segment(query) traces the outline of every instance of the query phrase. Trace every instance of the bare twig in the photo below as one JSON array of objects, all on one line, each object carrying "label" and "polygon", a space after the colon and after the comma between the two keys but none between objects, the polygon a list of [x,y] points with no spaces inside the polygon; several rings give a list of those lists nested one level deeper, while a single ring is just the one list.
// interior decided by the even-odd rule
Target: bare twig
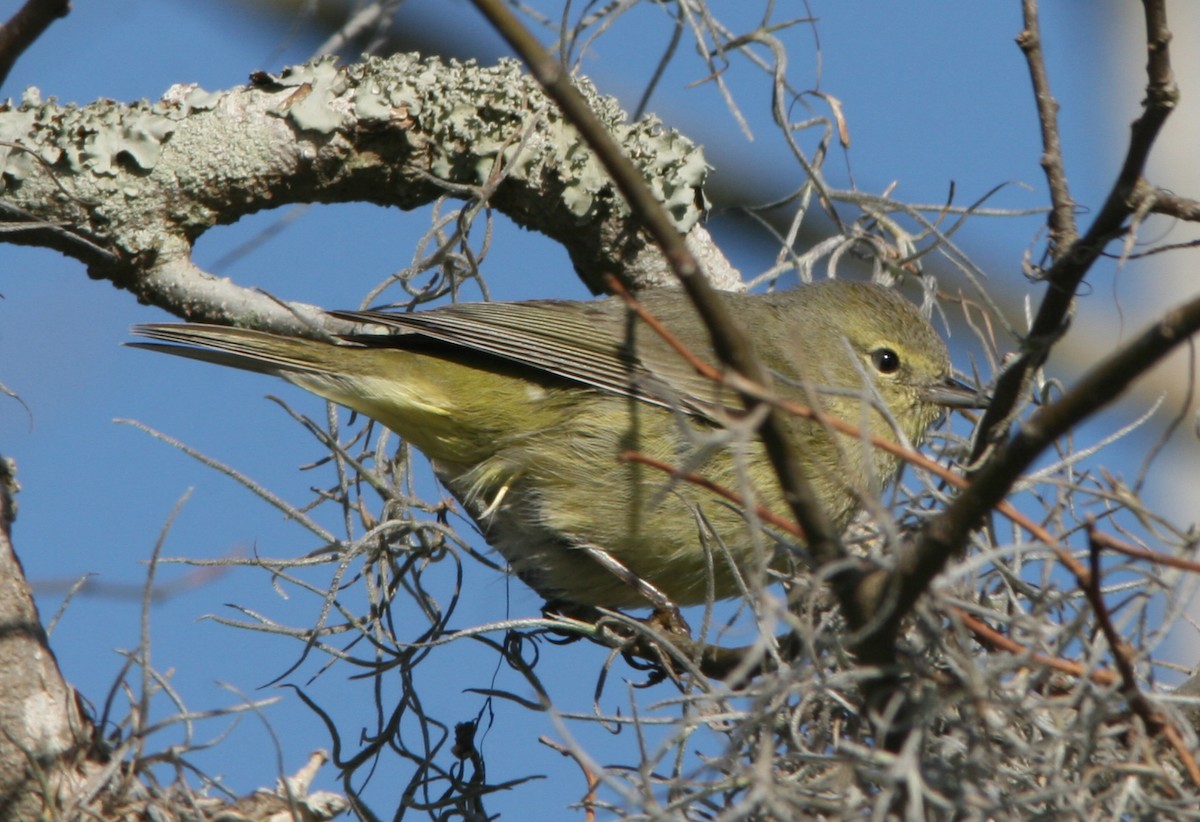
[{"label": "bare twig", "polygon": [[1022,0],[1024,28],[1016,40],[1025,55],[1032,81],[1043,145],[1041,164],[1047,179],[1052,206],[1048,219],[1050,234],[1049,253],[1052,260],[1058,258],[1058,252],[1074,243],[1078,235],[1075,220],[1075,203],[1070,193],[1065,171],[1057,117],[1059,105],[1053,96],[1046,68],[1036,0]]},{"label": "bare twig", "polygon": [[1165,0],[1142,0],[1145,13],[1148,58],[1146,95],[1141,116],[1133,123],[1129,145],[1120,171],[1096,217],[1084,235],[1065,248],[1043,276],[1049,285],[1020,353],[999,376],[991,405],[982,418],[972,461],[978,460],[1004,439],[1014,409],[1037,371],[1045,362],[1051,349],[1066,331],[1076,290],[1108,243],[1123,233],[1126,222],[1136,209],[1142,174],[1150,151],[1164,123],[1177,104],[1180,95],[1172,74],[1169,51],[1170,32],[1167,26]]}]

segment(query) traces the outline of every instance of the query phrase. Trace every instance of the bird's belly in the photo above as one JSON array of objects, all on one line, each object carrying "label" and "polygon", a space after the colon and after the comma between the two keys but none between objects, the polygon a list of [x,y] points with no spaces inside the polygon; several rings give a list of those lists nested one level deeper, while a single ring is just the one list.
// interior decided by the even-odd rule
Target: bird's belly
[{"label": "bird's belly", "polygon": [[[627,582],[589,557],[587,549],[599,549],[683,606],[737,595],[740,577],[755,585],[774,553],[774,540],[748,524],[742,512],[710,493],[655,468],[620,458],[635,442],[612,434],[613,428],[602,426],[568,435],[558,431],[535,442],[513,444],[482,463],[467,467],[435,462],[439,476],[481,528],[490,544],[506,558],[515,574],[549,600],[604,607],[642,607],[648,602]],[[754,494],[754,488],[739,487],[739,477],[758,477],[758,486],[775,487],[762,459],[739,466],[727,451],[717,451],[695,470],[743,494]],[[655,458],[677,466],[684,457],[668,413],[667,422],[645,445]]]}]

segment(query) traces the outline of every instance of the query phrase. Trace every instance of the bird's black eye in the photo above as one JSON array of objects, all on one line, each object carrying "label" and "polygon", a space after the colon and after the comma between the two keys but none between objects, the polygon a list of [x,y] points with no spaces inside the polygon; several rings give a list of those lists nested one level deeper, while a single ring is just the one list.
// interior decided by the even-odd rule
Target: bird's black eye
[{"label": "bird's black eye", "polygon": [[900,357],[892,348],[877,348],[870,354],[872,362],[877,370],[882,374],[891,374],[899,370],[901,363]]}]

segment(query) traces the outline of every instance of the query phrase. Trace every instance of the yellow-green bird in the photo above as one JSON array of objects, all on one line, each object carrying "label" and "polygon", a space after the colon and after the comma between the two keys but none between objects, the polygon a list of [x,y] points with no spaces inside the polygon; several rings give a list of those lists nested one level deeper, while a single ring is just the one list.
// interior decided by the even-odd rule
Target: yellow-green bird
[{"label": "yellow-green bird", "polygon": [[[322,340],[217,325],[155,324],[135,326],[134,333],[158,341],[135,345],[276,376],[377,420],[426,453],[438,476],[520,578],[550,602],[603,607],[638,607],[653,603],[655,589],[682,606],[739,593],[731,562],[745,572],[790,567],[788,552],[754,536],[743,512],[707,490],[620,455],[630,451],[683,468],[785,514],[773,472],[735,393],[700,374],[621,300],[462,303],[419,312],[330,311],[337,319],[358,323],[353,334]],[[815,396],[825,412],[892,441],[899,439],[893,424],[914,444],[947,407],[977,407],[980,398],[952,379],[948,350],[933,328],[904,297],[879,285],[832,280],[767,295],[722,294],[732,314],[750,334],[757,357],[772,373],[777,395],[807,406]],[[837,434],[808,419],[790,418],[786,428],[816,496],[840,528],[862,507],[859,501],[895,476],[898,459],[856,438]],[[660,289],[640,295],[640,303],[693,352],[715,364],[707,334],[683,292]]]}]

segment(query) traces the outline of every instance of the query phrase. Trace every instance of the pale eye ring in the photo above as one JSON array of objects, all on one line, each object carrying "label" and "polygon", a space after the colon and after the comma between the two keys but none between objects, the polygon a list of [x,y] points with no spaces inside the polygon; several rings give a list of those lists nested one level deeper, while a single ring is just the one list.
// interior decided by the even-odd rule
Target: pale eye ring
[{"label": "pale eye ring", "polygon": [[899,370],[901,366],[901,359],[898,353],[893,349],[886,347],[881,347],[870,352],[870,357],[873,364],[879,373],[884,374],[892,374]]}]

